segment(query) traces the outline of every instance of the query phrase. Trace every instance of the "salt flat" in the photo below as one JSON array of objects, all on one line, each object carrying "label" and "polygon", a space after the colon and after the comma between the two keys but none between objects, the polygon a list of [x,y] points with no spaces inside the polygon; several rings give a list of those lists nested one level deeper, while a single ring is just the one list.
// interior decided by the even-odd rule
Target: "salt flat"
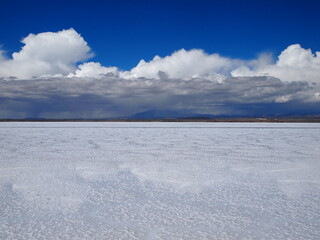
[{"label": "salt flat", "polygon": [[254,123],[51,123],[12,123],[0,123],[0,239],[290,239],[320,239],[320,124]]}]

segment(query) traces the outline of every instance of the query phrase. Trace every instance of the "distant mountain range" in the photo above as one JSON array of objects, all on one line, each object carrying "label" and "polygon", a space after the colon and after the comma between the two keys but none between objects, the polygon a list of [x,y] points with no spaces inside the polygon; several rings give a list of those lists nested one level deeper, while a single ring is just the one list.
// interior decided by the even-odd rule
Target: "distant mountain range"
[{"label": "distant mountain range", "polygon": [[202,114],[194,113],[188,110],[179,110],[175,111],[171,110],[149,110],[134,114],[129,116],[112,118],[84,118],[64,119],[52,118],[54,119],[40,118],[11,119],[0,119],[0,122],[11,121],[31,121],[46,122],[53,121],[57,122],[62,121],[99,121],[103,122],[104,121],[108,122],[117,121],[181,121],[190,122],[194,121],[213,122],[320,122],[320,115],[301,115],[297,114],[283,115],[267,115],[263,116],[259,115],[255,116],[239,115],[240,116],[230,115],[222,115]]},{"label": "distant mountain range", "polygon": [[206,114],[197,114],[190,112],[186,110],[177,111],[165,110],[150,110],[138,113],[137,113],[133,115],[126,117],[128,119],[172,119],[191,118],[211,118],[215,117],[214,115]]},{"label": "distant mountain range", "polygon": [[252,118],[294,118],[305,119],[303,118],[310,119],[316,119],[320,118],[320,115],[305,115],[297,114],[275,115],[262,115],[264,116],[258,115],[233,115],[221,114],[217,115],[209,114],[202,114],[194,113],[190,111],[186,110],[179,110],[175,111],[169,110],[147,110],[149,111],[145,111],[134,114],[123,118],[124,119],[130,119],[130,120],[134,119],[138,120],[149,119],[200,119],[198,120],[205,119],[232,119],[247,118],[245,119]]}]

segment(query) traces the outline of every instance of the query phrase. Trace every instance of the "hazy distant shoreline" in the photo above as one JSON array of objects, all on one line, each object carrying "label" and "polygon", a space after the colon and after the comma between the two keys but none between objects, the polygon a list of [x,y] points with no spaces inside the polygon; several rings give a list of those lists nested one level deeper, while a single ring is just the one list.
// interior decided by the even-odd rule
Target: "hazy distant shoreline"
[{"label": "hazy distant shoreline", "polygon": [[290,117],[268,118],[270,117],[264,118],[207,118],[165,118],[143,119],[0,119],[0,122],[268,122],[275,123],[279,122],[288,123],[320,123],[320,116],[312,116],[308,117]]}]

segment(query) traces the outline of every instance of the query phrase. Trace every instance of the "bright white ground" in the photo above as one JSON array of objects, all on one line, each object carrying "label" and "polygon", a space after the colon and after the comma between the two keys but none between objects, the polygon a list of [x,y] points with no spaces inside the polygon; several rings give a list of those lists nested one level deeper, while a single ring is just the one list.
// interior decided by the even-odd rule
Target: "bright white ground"
[{"label": "bright white ground", "polygon": [[232,123],[0,123],[0,239],[290,239],[320,239],[320,124]]}]

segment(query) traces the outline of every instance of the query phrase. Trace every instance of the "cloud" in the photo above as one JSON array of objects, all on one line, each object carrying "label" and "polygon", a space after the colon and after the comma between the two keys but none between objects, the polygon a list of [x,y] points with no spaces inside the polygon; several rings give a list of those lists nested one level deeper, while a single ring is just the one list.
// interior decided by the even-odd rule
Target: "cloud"
[{"label": "cloud", "polygon": [[100,65],[102,64],[95,62],[89,62],[87,63],[86,63],[79,65],[77,71],[76,69],[75,73],[71,73],[67,76],[70,77],[86,77],[97,78],[101,78],[104,76],[118,76],[119,74],[118,68],[116,67],[104,67]]},{"label": "cloud", "polygon": [[24,45],[20,51],[12,54],[12,59],[5,59],[0,62],[0,77],[8,77],[13,76],[19,78],[30,78],[34,76],[51,75],[66,75],[76,70],[76,63],[86,60],[92,56],[90,48],[81,36],[73,29],[70,29],[57,32],[47,32],[36,34],[30,34],[21,41]]},{"label": "cloud", "polygon": [[105,75],[114,76],[119,76],[125,79],[136,79],[142,77],[156,79],[180,79],[189,80],[198,77],[221,82],[230,76],[237,77],[272,76],[278,78],[283,81],[298,81],[319,82],[320,70],[320,51],[313,54],[311,50],[302,48],[299,44],[294,44],[287,47],[278,57],[275,63],[271,55],[263,54],[256,59],[250,60],[233,59],[221,56],[218,54],[208,54],[200,49],[187,50],[183,49],[177,51],[168,56],[162,57],[156,56],[150,61],[141,60],[137,66],[127,71],[119,71],[117,67],[106,67],[96,62],[84,62],[93,55],[92,54],[88,45],[81,35],[73,29],[70,29],[57,32],[47,32],[36,34],[30,34],[21,41],[25,44],[21,50],[12,54],[12,59],[5,59],[3,52],[0,51],[0,77],[8,79],[14,77],[18,79],[26,79],[36,77],[64,76],[69,78],[76,77],[80,78],[85,77],[100,78]]},{"label": "cloud", "polygon": [[183,49],[175,52],[172,55],[164,57],[155,56],[154,59],[148,62],[141,60],[138,65],[129,71],[125,72],[120,72],[120,76],[132,79],[140,77],[145,77],[157,79],[161,78],[159,74],[165,74],[170,78],[176,78],[188,80],[196,77],[200,77],[212,80],[222,81],[231,76],[238,77],[272,76],[285,81],[301,81],[316,82],[320,83],[320,51],[313,54],[311,50],[302,48],[299,44],[294,44],[287,47],[278,57],[277,61],[273,63],[273,57],[269,54],[261,54],[257,59],[247,60],[235,59],[223,57],[217,54],[208,54],[199,49],[195,49],[188,51]]},{"label": "cloud", "polygon": [[165,73],[171,78],[190,79],[196,77],[205,77],[209,79],[221,79],[225,78],[224,75],[228,75],[232,69],[241,64],[241,61],[233,59],[226,58],[221,56],[217,54],[208,54],[203,51],[199,49],[195,49],[188,51],[182,49],[175,52],[171,55],[163,58],[156,56],[149,62],[141,60],[137,66],[122,75],[125,78],[135,78],[142,77],[155,78],[159,78],[159,72]]},{"label": "cloud", "polygon": [[252,115],[307,113],[320,113],[319,102],[319,95],[320,89],[319,85],[313,85],[307,82],[285,82],[273,77],[228,77],[222,82],[215,81],[202,78],[195,78],[190,80],[176,79],[169,79],[138,78],[133,80],[112,76],[103,76],[98,79],[77,77],[69,78],[60,77],[44,79],[36,79],[25,81],[1,81],[0,98],[0,118],[21,117],[70,118],[98,118],[126,116],[152,109],[162,109],[176,111],[186,111],[199,114],[232,115]]},{"label": "cloud", "polygon": [[284,81],[301,81],[316,82],[320,83],[320,53],[318,50],[314,55],[311,50],[302,48],[299,44],[295,44],[288,47],[279,55],[276,63],[272,63],[269,61],[260,61],[259,63],[252,66],[249,64],[242,66],[236,69],[231,72],[232,76],[236,77],[243,76],[256,76],[267,75],[276,77]]},{"label": "cloud", "polygon": [[[2,60],[3,62],[6,58],[5,57],[5,52],[4,51],[0,49],[0,64]],[[0,47],[1,47],[1,46],[0,45]]]},{"label": "cloud", "polygon": [[[250,60],[235,59],[223,57],[217,54],[208,54],[199,49],[175,51],[172,55],[164,57],[157,56],[148,62],[141,60],[137,66],[128,71],[121,71],[116,67],[106,67],[97,62],[84,62],[93,55],[89,47],[83,38],[73,28],[54,33],[50,32],[35,34],[31,34],[22,40],[25,45],[20,51],[13,54],[11,59],[6,59],[0,50],[0,118],[23,118],[27,117],[64,118],[94,118],[121,117],[149,110],[168,110],[202,114],[225,115],[232,116],[236,115],[243,116],[296,114],[320,114],[320,51],[313,54],[310,49],[305,49],[297,44],[290,46],[279,55],[275,63],[271,55],[263,54],[256,59]],[[27,81],[16,81],[22,79]]]}]

